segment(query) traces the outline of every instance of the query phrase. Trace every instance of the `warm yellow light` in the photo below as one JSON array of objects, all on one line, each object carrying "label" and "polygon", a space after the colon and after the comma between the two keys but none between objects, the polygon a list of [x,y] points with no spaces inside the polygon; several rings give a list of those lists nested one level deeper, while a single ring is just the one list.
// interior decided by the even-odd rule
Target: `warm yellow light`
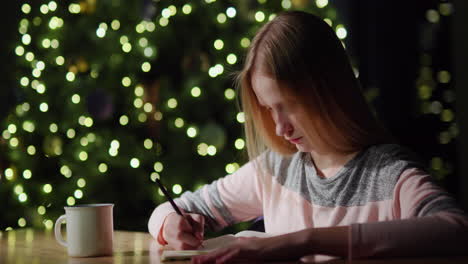
[{"label": "warm yellow light", "polygon": [[67,137],[71,139],[75,137],[76,133],[74,129],[71,128],[67,130]]},{"label": "warm yellow light", "polygon": [[328,4],[328,0],[316,0],[315,3],[316,1],[316,6],[319,8],[323,8],[327,6]]},{"label": "warm yellow light", "polygon": [[26,225],[26,220],[23,218],[19,218],[18,221],[18,226],[21,227],[25,227]]},{"label": "warm yellow light", "polygon": [[43,191],[46,193],[51,193],[52,191],[52,185],[48,184],[44,184],[43,187]]},{"label": "warm yellow light", "polygon": [[229,88],[225,90],[224,94],[226,99],[231,100],[235,98],[235,91],[233,89]]},{"label": "warm yellow light", "polygon": [[12,147],[17,147],[19,145],[19,141],[18,138],[14,137],[12,138],[11,138],[9,142]]},{"label": "warm yellow light", "polygon": [[126,115],[122,115],[119,119],[119,123],[123,126],[127,125],[129,121],[129,119]]},{"label": "warm yellow light", "polygon": [[132,46],[131,44],[127,42],[128,43],[123,44],[122,46],[122,50],[127,53],[129,53],[131,51],[132,47]]},{"label": "warm yellow light", "polygon": [[176,194],[180,194],[182,191],[182,189],[181,185],[177,184],[175,184],[174,186],[173,184],[172,192]]},{"label": "warm yellow light", "polygon": [[76,94],[75,94],[71,97],[71,100],[74,104],[78,104],[79,103],[81,98],[80,99],[80,95]]},{"label": "warm yellow light", "polygon": [[114,30],[118,30],[120,27],[120,21],[115,19],[111,22],[111,28]]},{"label": "warm yellow light", "polygon": [[185,14],[190,14],[192,12],[192,8],[190,4],[185,4],[182,9],[182,12]]},{"label": "warm yellow light", "polygon": [[114,157],[118,155],[118,150],[116,149],[111,148],[108,152],[110,156]]},{"label": "warm yellow light", "polygon": [[245,48],[249,47],[250,43],[250,40],[247,38],[245,37],[241,39],[240,43],[243,48]]},{"label": "warm yellow light", "polygon": [[112,140],[110,146],[111,144],[111,148],[116,149],[118,149],[120,146],[120,144],[118,140]]},{"label": "warm yellow light", "polygon": [[21,46],[17,46],[15,50],[16,55],[20,56],[24,55],[25,49]]},{"label": "warm yellow light", "polygon": [[244,112],[239,112],[236,116],[236,120],[240,123],[244,123],[245,121],[245,117]]},{"label": "warm yellow light", "polygon": [[179,128],[183,127],[184,123],[184,120],[181,118],[176,118],[176,121],[175,119],[174,123],[177,128]]},{"label": "warm yellow light", "polygon": [[15,186],[14,189],[15,194],[18,195],[24,192],[24,190],[23,186],[18,184],[18,185]]},{"label": "warm yellow light", "polygon": [[79,154],[79,159],[82,161],[86,161],[88,159],[88,155],[86,151],[81,151]]},{"label": "warm yellow light", "polygon": [[122,81],[122,85],[126,87],[129,87],[130,86],[132,82],[130,78],[130,77],[127,76],[123,78]]},{"label": "warm yellow light", "polygon": [[17,126],[14,124],[9,124],[7,130],[8,128],[8,131],[12,134],[13,134],[17,132]]},{"label": "warm yellow light", "polygon": [[63,65],[65,61],[64,58],[65,57],[60,56],[56,57],[56,61],[55,59],[57,65]]},{"label": "warm yellow light", "polygon": [[155,162],[154,165],[154,170],[159,173],[162,172],[162,171],[164,168],[163,164],[160,162]]},{"label": "warm yellow light", "polygon": [[281,5],[284,9],[288,9],[291,8],[292,3],[291,2],[290,0],[282,0]]},{"label": "warm yellow light", "polygon": [[426,12],[426,18],[429,22],[434,23],[438,23],[440,19],[440,15],[439,14],[436,10],[432,9],[431,9]]},{"label": "warm yellow light", "polygon": [[70,178],[72,176],[72,172],[67,165],[62,165],[64,166],[61,166],[60,170],[61,174],[65,176],[66,178]]},{"label": "warm yellow light", "polygon": [[145,122],[146,122],[147,118],[147,115],[144,113],[139,113],[138,116],[138,121],[142,123]]},{"label": "warm yellow light", "polygon": [[138,85],[137,85],[134,90],[135,95],[138,96],[143,96],[144,92],[144,90],[142,86]]},{"label": "warm yellow light", "polygon": [[96,30],[96,33],[97,37],[101,38],[105,37],[106,33],[106,30],[100,27]]},{"label": "warm yellow light", "polygon": [[243,139],[239,138],[237,140],[236,138],[235,144],[235,148],[240,150],[244,148],[245,146],[245,141]]},{"label": "warm yellow light", "polygon": [[53,123],[52,122],[49,126],[49,130],[53,133],[56,133],[58,131],[58,127],[57,124]]},{"label": "warm yellow light", "polygon": [[231,18],[235,17],[237,12],[235,8],[234,7],[230,7],[228,8],[227,8],[226,12],[227,16]]},{"label": "warm yellow light", "polygon": [[7,180],[12,180],[14,177],[14,172],[11,168],[7,168],[6,170],[5,168],[4,174]]},{"label": "warm yellow light", "polygon": [[158,111],[154,113],[154,119],[158,121],[162,120],[163,116],[164,115],[160,112]]},{"label": "warm yellow light", "polygon": [[93,124],[93,119],[90,117],[86,117],[86,119],[84,121],[84,125],[87,127],[91,127]]},{"label": "warm yellow light", "polygon": [[151,64],[148,62],[144,62],[141,67],[142,71],[145,72],[149,72],[151,69]]},{"label": "warm yellow light", "polygon": [[132,158],[130,162],[130,166],[133,168],[138,168],[140,164],[140,163],[139,159],[135,158]]},{"label": "warm yellow light", "polygon": [[154,23],[150,21],[151,22],[147,22],[145,25],[145,29],[149,32],[153,32],[154,31],[156,27],[155,23]]},{"label": "warm yellow light", "polygon": [[23,171],[23,178],[26,179],[31,179],[32,175],[32,174],[31,170],[27,169]]},{"label": "warm yellow light", "polygon": [[150,139],[145,139],[144,142],[144,147],[147,149],[151,149],[153,146],[153,141]]},{"label": "warm yellow light", "polygon": [[218,23],[222,24],[226,22],[227,18],[227,17],[224,13],[220,13],[217,15],[217,19]]},{"label": "warm yellow light", "polygon": [[143,105],[143,100],[141,98],[137,98],[134,100],[134,104],[135,108],[141,108]]},{"label": "warm yellow light", "polygon": [[26,202],[28,198],[28,197],[26,193],[22,193],[18,195],[18,200],[23,203],[24,202]]},{"label": "warm yellow light", "polygon": [[191,95],[194,97],[199,97],[201,94],[201,89],[197,86],[196,86],[192,88],[191,91]]},{"label": "warm yellow light", "polygon": [[188,137],[193,138],[197,135],[197,131],[195,127],[189,127],[186,132]]},{"label": "warm yellow light", "polygon": [[89,143],[88,139],[86,138],[88,137],[82,137],[80,140],[80,144],[83,146],[87,146]]},{"label": "warm yellow light", "polygon": [[169,22],[169,20],[167,18],[163,17],[161,17],[159,21],[159,24],[163,27],[167,26]]},{"label": "warm yellow light", "polygon": [[160,178],[160,175],[158,173],[154,172],[153,171],[150,175],[150,179],[154,182],[155,182],[157,181],[155,180]]},{"label": "warm yellow light", "polygon": [[70,196],[70,197],[67,198],[67,205],[71,206],[75,205],[75,198]]},{"label": "warm yellow light", "polygon": [[144,50],[144,55],[147,57],[152,57],[154,53],[153,48],[151,47],[146,47]]},{"label": "warm yellow light", "polygon": [[78,190],[75,190],[74,194],[75,198],[80,199],[83,197],[83,192],[81,190],[77,189]]},{"label": "warm yellow light", "polygon": [[40,215],[44,215],[46,212],[46,208],[45,207],[41,205],[41,207],[40,205],[37,209],[37,211]]},{"label": "warm yellow light", "polygon": [[230,174],[234,172],[235,172],[235,167],[234,165],[229,163],[229,164],[226,165],[225,170],[226,172]]},{"label": "warm yellow light", "polygon": [[28,34],[24,34],[22,37],[22,43],[25,45],[29,45],[31,42],[31,36]]},{"label": "warm yellow light", "polygon": [[55,49],[58,48],[59,44],[58,40],[57,39],[53,39],[52,41],[51,39],[51,47]]},{"label": "warm yellow light", "polygon": [[168,107],[172,109],[176,108],[178,104],[177,100],[174,98],[170,98],[167,103]]},{"label": "warm yellow light", "polygon": [[340,25],[337,25],[336,29],[336,33],[339,39],[343,39],[346,38],[347,34],[347,30],[345,29],[343,25],[339,24]]},{"label": "warm yellow light", "polygon": [[25,56],[26,60],[31,62],[32,61],[33,61],[35,57],[33,53],[31,52],[27,52]]},{"label": "warm yellow light", "polygon": [[26,3],[22,5],[21,9],[24,14],[29,14],[31,10],[31,6],[28,4]]},{"label": "warm yellow light", "polygon": [[226,61],[230,64],[235,64],[237,61],[237,57],[236,55],[231,53],[232,54],[230,54],[226,57]]},{"label": "warm yellow light", "polygon": [[31,121],[27,120],[23,122],[23,126],[22,124],[24,130],[31,133],[35,130],[35,125]]},{"label": "warm yellow light", "polygon": [[213,156],[216,154],[217,150],[215,146],[211,145],[209,147],[208,145],[207,151],[208,155]]},{"label": "warm yellow light", "polygon": [[86,180],[82,178],[81,178],[77,180],[77,186],[81,188],[85,187],[86,185]]},{"label": "warm yellow light", "polygon": [[224,47],[224,43],[221,39],[217,39],[216,41],[215,39],[213,46],[214,44],[215,49],[220,50]]},{"label": "warm yellow light", "polygon": [[170,12],[170,15],[173,16],[177,14],[177,9],[174,5],[170,5],[168,8]]},{"label": "warm yellow light", "polygon": [[136,32],[141,34],[142,33],[145,31],[145,26],[141,23],[139,23],[135,28]]},{"label": "warm yellow light", "polygon": [[255,18],[257,22],[263,22],[265,19],[265,14],[261,11],[257,11],[255,14]]},{"label": "warm yellow light", "polygon": [[99,172],[104,173],[108,170],[108,168],[107,164],[103,163],[100,163],[98,167]]},{"label": "warm yellow light", "polygon": [[39,108],[41,112],[47,112],[48,110],[48,104],[44,102],[40,104]]},{"label": "warm yellow light", "polygon": [[31,146],[28,146],[27,151],[28,154],[31,155],[35,155],[36,151],[36,149],[33,145],[29,145]]},{"label": "warm yellow light", "polygon": [[66,77],[67,81],[72,82],[75,80],[75,74],[72,72],[68,72],[66,75]]},{"label": "warm yellow light", "polygon": [[138,42],[141,47],[146,47],[148,45],[148,41],[147,38],[141,37],[143,38],[140,38]]},{"label": "warm yellow light", "polygon": [[80,5],[75,3],[73,3],[69,5],[69,9],[68,9],[70,13],[75,14],[76,14],[80,13],[81,9]]}]

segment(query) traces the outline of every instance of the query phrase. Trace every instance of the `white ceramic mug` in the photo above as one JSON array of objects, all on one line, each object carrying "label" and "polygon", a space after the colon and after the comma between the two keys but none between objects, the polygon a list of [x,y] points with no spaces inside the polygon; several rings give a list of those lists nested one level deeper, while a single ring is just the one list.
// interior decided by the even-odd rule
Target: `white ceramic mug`
[{"label": "white ceramic mug", "polygon": [[[113,204],[82,204],[84,205],[68,206],[64,207],[66,214],[59,217],[55,223],[55,237],[60,245],[67,247],[68,255],[74,257],[82,257],[101,256],[112,255],[113,249]],[[61,231],[61,225],[66,219],[66,242],[63,238]]]}]

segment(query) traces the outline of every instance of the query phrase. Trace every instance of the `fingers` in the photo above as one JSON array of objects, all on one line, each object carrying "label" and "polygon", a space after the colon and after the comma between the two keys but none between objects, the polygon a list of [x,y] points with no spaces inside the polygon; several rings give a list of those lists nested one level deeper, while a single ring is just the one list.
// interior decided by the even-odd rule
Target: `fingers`
[{"label": "fingers", "polygon": [[204,230],[204,224],[205,220],[204,216],[196,214],[189,214],[191,215],[187,215],[189,220],[192,227],[192,231],[197,238],[201,240],[203,240]]},{"label": "fingers", "polygon": [[195,249],[199,248],[202,242],[202,241],[195,237],[194,237],[192,233],[182,232],[180,232],[176,238],[176,242],[172,244],[174,246],[176,250],[184,250]]}]

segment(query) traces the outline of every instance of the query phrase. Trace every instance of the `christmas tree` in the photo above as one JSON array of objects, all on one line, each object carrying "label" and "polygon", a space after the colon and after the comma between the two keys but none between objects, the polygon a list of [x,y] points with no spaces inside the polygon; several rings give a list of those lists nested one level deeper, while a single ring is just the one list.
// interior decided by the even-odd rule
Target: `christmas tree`
[{"label": "christmas tree", "polygon": [[116,1],[83,0],[79,1],[31,1],[21,5],[22,16],[18,26],[18,42],[13,44],[19,66],[16,70],[18,102],[2,124],[0,147],[6,159],[3,164],[0,189],[0,204],[5,209],[0,216],[0,230],[27,226],[51,229],[56,218],[64,213],[63,206],[99,202],[115,203],[114,214],[116,228],[145,230],[148,217],[155,206],[166,200],[153,182],[158,176],[176,196],[185,190],[192,190],[234,171],[245,162],[242,129],[244,117],[237,106],[235,87],[229,74],[241,69],[243,56],[256,30],[282,10],[295,9],[305,10],[323,17],[336,31],[341,40],[346,37],[346,30],[342,25],[335,23],[336,13],[327,0],[237,1],[202,0],[196,1]]}]

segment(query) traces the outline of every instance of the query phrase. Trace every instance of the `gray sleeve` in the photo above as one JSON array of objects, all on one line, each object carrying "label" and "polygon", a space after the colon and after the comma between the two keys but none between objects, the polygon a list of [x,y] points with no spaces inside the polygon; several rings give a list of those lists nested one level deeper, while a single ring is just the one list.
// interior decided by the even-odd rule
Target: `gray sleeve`
[{"label": "gray sleeve", "polygon": [[207,188],[207,192],[210,200],[225,222],[229,225],[235,224],[235,220],[228,209],[223,202],[219,193],[217,185],[218,179],[210,184],[203,187],[194,192],[188,191],[184,192],[181,197],[183,199],[176,199],[176,203],[187,212],[193,213],[200,214],[205,216],[205,224],[209,229],[217,231],[225,227],[217,220],[215,215],[210,209],[207,203],[202,194],[203,188]]}]

